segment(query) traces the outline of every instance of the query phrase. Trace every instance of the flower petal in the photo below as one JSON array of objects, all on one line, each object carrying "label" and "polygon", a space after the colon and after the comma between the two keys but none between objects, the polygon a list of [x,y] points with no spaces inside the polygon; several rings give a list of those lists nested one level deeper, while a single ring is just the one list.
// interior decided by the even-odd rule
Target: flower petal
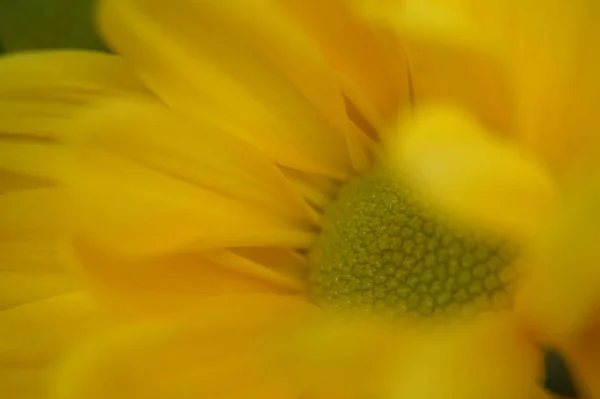
[{"label": "flower petal", "polygon": [[417,112],[414,118],[401,127],[396,142],[391,145],[392,154],[404,175],[408,175],[419,189],[424,190],[430,200],[454,216],[506,233],[513,233],[520,237],[529,237],[554,201],[554,185],[541,166],[519,154],[510,144],[497,141],[467,113],[458,109],[442,107],[430,107]]},{"label": "flower petal", "polygon": [[474,323],[447,330],[431,332],[422,336],[414,356],[406,360],[405,367],[401,368],[395,392],[391,397],[398,398],[414,398],[445,399],[449,398],[472,399],[484,398],[497,399],[533,399],[538,392],[537,380],[540,376],[542,368],[542,356],[536,345],[526,340],[522,332],[518,329],[514,318],[504,315],[487,316]]},{"label": "flower petal", "polygon": [[304,288],[299,279],[286,275],[261,264],[249,260],[223,250],[204,252],[185,252],[136,261],[123,260],[83,242],[73,242],[72,261],[88,280],[99,299],[116,313],[130,315],[172,314],[175,310],[186,309],[195,306],[209,297],[227,295],[262,293],[275,293],[295,296]]},{"label": "flower petal", "polygon": [[[391,62],[392,52],[385,51],[382,33],[367,25],[352,13],[347,0],[320,1],[316,0],[280,0],[281,4],[296,18],[319,45],[325,57],[340,76],[339,79],[345,96],[352,100],[363,116],[368,117],[377,129],[393,117],[399,106],[408,103],[408,74],[405,62],[401,62],[398,67]],[[399,45],[396,50],[400,53]]]},{"label": "flower petal", "polygon": [[0,335],[2,339],[0,345],[0,357],[5,364],[33,364],[44,365],[57,360],[59,356],[63,355],[67,346],[72,344],[74,339],[78,339],[89,327],[97,327],[100,321],[100,314],[96,309],[94,302],[84,292],[70,292],[9,309],[0,312]]},{"label": "flower petal", "polygon": [[37,185],[47,185],[59,176],[64,162],[64,151],[55,143],[66,138],[68,125],[74,117],[86,109],[90,104],[117,96],[137,96],[147,92],[119,57],[106,54],[83,51],[68,51],[64,50],[17,54],[0,58],[0,173],[10,175],[12,181],[8,182],[4,178],[0,178],[1,187],[28,185],[32,183],[32,179],[37,181]]},{"label": "flower petal", "polygon": [[306,303],[292,301],[283,297],[262,295],[258,296],[221,297],[210,299],[190,312],[182,315],[126,326],[89,343],[71,357],[59,375],[56,399],[129,398],[170,398],[211,397],[260,399],[265,398],[296,398],[301,393],[273,368],[269,356],[279,330],[285,327],[286,320],[298,318],[311,307]]},{"label": "flower petal", "polygon": [[553,215],[541,227],[533,248],[533,259],[523,279],[518,309],[537,327],[539,333],[545,337],[560,341],[584,333],[596,317],[600,302],[600,279],[598,238],[600,234],[600,213],[597,208],[600,198],[600,178],[596,175],[564,194]]},{"label": "flower petal", "polygon": [[82,292],[71,292],[0,311],[0,382],[0,395],[7,398],[32,399],[44,399],[48,397],[54,370],[60,359],[74,347],[76,343],[88,333],[99,329],[103,322],[93,302]]},{"label": "flower petal", "polygon": [[512,92],[507,68],[494,40],[478,30],[479,26],[461,10],[452,9],[446,1],[440,2],[416,0],[408,0],[403,2],[387,1],[362,1],[361,12],[377,26],[386,27],[394,32],[402,39],[408,60],[411,86],[411,99],[416,106],[425,106],[438,103],[450,103],[467,108],[483,123],[499,133],[512,132],[514,125],[514,96]]},{"label": "flower petal", "polygon": [[595,398],[600,396],[600,314],[596,313],[586,331],[574,335],[566,341],[561,342],[560,347],[564,352],[568,361],[577,387],[582,397],[586,397]]},{"label": "flower petal", "polygon": [[347,174],[349,159],[344,139],[345,118],[343,99],[318,53],[299,27],[280,10],[266,0],[260,2],[245,0],[234,3],[209,0],[198,2],[175,0],[166,9],[160,0],[103,0],[100,10],[100,23],[107,38],[140,72],[145,81],[169,105],[185,111],[193,117],[210,122],[254,144],[277,163],[302,170],[341,178]]},{"label": "flower petal", "polygon": [[65,131],[64,126],[66,122],[92,102],[111,97],[127,95],[139,95],[147,93],[143,86],[122,60],[117,56],[94,52],[65,50],[28,53],[21,53],[0,58],[0,136],[23,136],[58,140],[64,138]]},{"label": "flower petal", "polygon": [[6,309],[73,291],[80,286],[78,279],[67,270],[61,260],[58,249],[59,243],[55,240],[32,240],[28,241],[12,240],[0,240],[0,310]]},{"label": "flower petal", "polygon": [[[600,12],[600,4],[594,0],[578,0],[566,2],[559,0],[494,0],[482,1],[460,0],[433,0],[434,6],[418,0],[413,2],[423,10],[434,10],[437,26],[442,27],[450,22],[449,30],[438,30],[441,38],[461,42],[466,38],[477,41],[492,49],[494,57],[500,57],[506,75],[489,75],[498,82],[504,83],[508,77],[513,91],[507,97],[501,86],[489,81],[487,86],[478,86],[479,80],[489,70],[476,64],[465,64],[462,71],[454,69],[454,64],[443,58],[438,58],[438,64],[423,64],[433,69],[424,72],[443,78],[443,85],[437,86],[439,81],[431,79],[434,90],[451,86],[455,83],[465,91],[478,88],[482,106],[498,106],[506,104],[516,107],[515,112],[507,114],[522,142],[531,151],[539,153],[555,173],[563,177],[579,164],[594,163],[599,147],[597,108],[600,103],[600,50],[597,45],[600,38],[600,28],[597,23],[597,16]],[[417,30],[430,30],[431,24],[426,20],[412,19]],[[412,70],[419,72],[419,66],[410,65]],[[457,38],[453,33],[460,33],[464,33]],[[456,57],[458,52],[450,55]]]},{"label": "flower petal", "polygon": [[54,237],[58,229],[64,221],[61,213],[63,209],[62,204],[63,197],[61,192],[57,188],[50,187],[16,191],[0,194],[0,239],[23,237],[30,238],[43,238]]},{"label": "flower petal", "polygon": [[559,0],[540,2],[535,0],[515,1],[507,2],[514,3],[516,18],[512,28],[517,34],[514,56],[515,69],[518,79],[523,121],[522,132],[525,141],[533,151],[539,152],[556,173],[565,176],[573,166],[586,162],[596,164],[600,143],[598,132],[600,128],[597,112],[600,102],[600,49],[597,44],[600,39],[600,27],[597,22],[597,17],[600,13],[600,3],[593,0],[577,0],[566,3]]},{"label": "flower petal", "polygon": [[74,140],[72,147],[75,163],[66,177],[77,231],[97,244],[130,255],[144,255],[164,253],[176,248],[216,248],[226,246],[275,245],[303,247],[310,243],[315,223],[311,209],[293,189],[278,169],[252,147],[227,133],[205,126],[196,126],[168,109],[153,102],[120,102],[96,109],[71,127],[83,134],[81,140]]}]

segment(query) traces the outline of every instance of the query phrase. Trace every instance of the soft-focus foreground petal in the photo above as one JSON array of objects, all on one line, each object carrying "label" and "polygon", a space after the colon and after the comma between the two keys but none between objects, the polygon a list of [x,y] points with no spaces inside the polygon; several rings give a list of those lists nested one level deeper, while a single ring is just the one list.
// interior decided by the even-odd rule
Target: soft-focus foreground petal
[{"label": "soft-focus foreground petal", "polygon": [[73,246],[73,261],[87,279],[98,298],[115,312],[127,316],[136,315],[145,316],[171,313],[175,310],[193,307],[208,297],[222,295],[264,293],[276,293],[298,295],[304,288],[299,279],[263,264],[224,250],[195,253],[191,252],[166,255],[147,260],[133,261],[125,261],[82,242],[75,242]]},{"label": "soft-focus foreground petal", "polygon": [[597,22],[600,15],[600,3],[594,0],[576,0],[566,3],[559,0],[544,1],[530,0],[509,2],[515,7],[515,23],[513,28],[518,34],[516,41],[516,53],[511,57],[516,64],[514,68],[518,79],[523,118],[522,133],[530,147],[541,155],[557,174],[563,175],[569,172],[572,165],[582,162],[597,162],[597,154],[600,148],[600,121],[597,110],[600,105],[600,26]]},{"label": "soft-focus foreground petal", "polygon": [[100,326],[94,303],[83,293],[79,291],[81,283],[67,266],[61,254],[61,242],[59,232],[61,224],[61,199],[59,190],[50,187],[21,190],[13,190],[0,194],[0,397],[20,399],[46,399],[48,394],[48,384],[51,378],[50,373],[56,362],[89,328]]},{"label": "soft-focus foreground petal", "polygon": [[481,227],[528,238],[553,203],[554,185],[541,166],[520,154],[509,143],[495,140],[489,132],[466,112],[455,108],[431,107],[420,110],[400,128],[396,140],[390,142],[392,160],[401,169],[401,173],[409,177],[419,190],[423,190],[430,200],[451,216],[462,218],[466,221],[478,223]]},{"label": "soft-focus foreground petal", "polygon": [[392,118],[399,107],[408,103],[409,91],[408,73],[405,59],[398,41],[387,42],[388,37],[384,33],[370,27],[353,14],[348,0],[321,1],[317,0],[306,1],[300,0],[280,0],[279,2],[296,18],[319,45],[326,59],[339,75],[339,80],[343,93],[354,105],[364,118],[368,120],[374,128],[378,129]]},{"label": "soft-focus foreground petal", "polygon": [[275,369],[271,358],[277,335],[286,329],[287,322],[292,322],[312,309],[308,304],[274,295],[252,296],[225,296],[209,299],[190,313],[124,327],[90,342],[74,354],[59,373],[55,399],[69,399],[142,398],[146,399],[209,398],[292,399],[300,396],[299,388],[290,384],[279,371]]},{"label": "soft-focus foreground petal", "polygon": [[519,309],[531,320],[543,336],[560,341],[579,336],[597,319],[600,302],[600,249],[597,242],[600,235],[600,212],[598,208],[600,201],[600,176],[596,175],[571,190],[566,190],[555,213],[543,226],[533,248],[534,258],[523,281]]},{"label": "soft-focus foreground petal", "polygon": [[[600,48],[596,45],[600,39],[600,27],[597,22],[600,11],[600,3],[594,0],[577,0],[566,2],[559,0],[542,1],[536,0],[493,0],[483,1],[461,0],[417,0],[406,3],[435,3],[440,15],[459,16],[472,30],[469,37],[488,41],[503,59],[513,86],[513,99],[516,106],[514,125],[520,137],[529,150],[539,153],[556,174],[563,175],[568,174],[571,165],[593,161],[600,145],[598,131],[600,127],[597,111],[600,101]],[[456,76],[480,75],[484,71],[478,68],[466,69],[462,74],[448,68],[447,63],[441,62],[433,71],[442,70],[450,72],[450,81],[463,81]],[[488,90],[484,93],[490,101],[497,101],[501,104],[504,96],[495,90]],[[423,28],[427,24],[417,24]]]},{"label": "soft-focus foreground petal", "polygon": [[564,353],[569,365],[577,387],[581,393],[581,397],[588,398],[595,398],[600,397],[600,314],[596,313],[592,322],[587,326],[586,330],[578,334],[575,334],[567,340],[560,343],[560,348]]},{"label": "soft-focus foreground petal", "polygon": [[191,123],[167,108],[153,102],[134,101],[116,103],[95,109],[72,125],[72,129],[82,133],[80,139],[72,142],[71,149],[74,163],[66,176],[76,233],[103,247],[131,256],[139,256],[164,253],[176,248],[205,248],[264,245],[296,247],[306,247],[310,242],[316,222],[309,207],[291,187],[279,170],[250,145],[220,130]]},{"label": "soft-focus foreground petal", "polygon": [[0,393],[4,398],[27,399],[46,399],[53,376],[52,371],[64,354],[89,332],[96,330],[100,327],[99,314],[91,300],[82,292],[71,292],[0,311]]},{"label": "soft-focus foreground petal", "polygon": [[513,126],[514,95],[511,91],[509,77],[504,62],[493,40],[478,30],[479,26],[463,12],[449,7],[447,3],[419,0],[395,1],[378,0],[374,1],[357,0],[359,12],[376,26],[390,29],[402,38],[409,66],[411,89],[411,99],[416,106],[426,106],[435,103],[451,103],[467,108],[478,119],[496,132],[502,134],[512,130]]},{"label": "soft-focus foreground petal", "polygon": [[42,138],[54,140],[61,140],[67,132],[62,128],[74,115],[90,103],[109,97],[146,93],[141,83],[118,56],[84,51],[49,51],[11,55],[0,58],[0,137],[7,136]]},{"label": "soft-focus foreground petal", "polygon": [[245,139],[266,152],[271,159],[283,165],[311,172],[342,178],[347,172],[349,161],[344,134],[345,117],[343,99],[318,51],[298,26],[269,0],[225,2],[207,0],[196,2],[175,0],[166,8],[161,0],[103,0],[100,9],[100,23],[105,35],[114,48],[133,64],[147,84],[169,105],[185,111],[193,117],[208,121]]},{"label": "soft-focus foreground petal", "polygon": [[513,317],[506,315],[484,316],[474,323],[422,334],[413,344],[412,354],[403,359],[391,398],[414,398],[445,399],[449,398],[472,399],[486,398],[495,399],[533,399],[540,393],[537,383],[542,371],[542,362],[541,353],[538,348],[526,339]]},{"label": "soft-focus foreground petal", "polygon": [[280,341],[280,355],[281,369],[293,375],[308,388],[306,396],[312,398],[340,398],[355,399],[369,397],[382,397],[382,388],[387,386],[390,377],[397,378],[391,371],[396,360],[406,357],[408,336],[404,330],[378,320],[346,317],[324,312],[316,314],[311,318],[300,323]]},{"label": "soft-focus foreground petal", "polygon": [[55,144],[64,139],[68,131],[65,127],[70,121],[90,104],[117,96],[135,96],[146,92],[142,85],[118,56],[82,51],[46,51],[37,53],[25,53],[0,57],[0,165],[3,175],[0,179],[0,188],[8,189],[25,185],[32,185],[29,179],[36,178],[36,185],[43,185],[56,178],[63,166],[64,158],[64,150]]}]

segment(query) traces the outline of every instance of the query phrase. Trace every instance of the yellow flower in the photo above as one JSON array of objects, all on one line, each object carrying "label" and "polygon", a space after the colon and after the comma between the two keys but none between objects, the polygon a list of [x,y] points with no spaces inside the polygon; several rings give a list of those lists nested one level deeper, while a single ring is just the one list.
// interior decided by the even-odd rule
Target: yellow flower
[{"label": "yellow flower", "polygon": [[[23,279],[3,269],[0,326],[5,344],[0,390],[15,397],[96,398],[296,398],[301,397],[534,398],[546,395],[537,384],[543,372],[541,344],[557,345],[571,360],[582,391],[597,394],[595,360],[586,350],[596,350],[597,254],[594,247],[597,186],[592,178],[598,141],[594,111],[600,93],[595,0],[557,1],[376,1],[350,5],[344,0],[251,0],[220,1],[102,0],[99,9],[100,29],[118,56],[72,50],[7,56],[0,63],[0,104],[2,191],[3,260],[32,276]],[[31,263],[20,263],[36,249],[37,239],[53,242],[54,258],[36,256]],[[19,364],[44,374],[23,376]],[[82,326],[97,330],[91,338]]]}]

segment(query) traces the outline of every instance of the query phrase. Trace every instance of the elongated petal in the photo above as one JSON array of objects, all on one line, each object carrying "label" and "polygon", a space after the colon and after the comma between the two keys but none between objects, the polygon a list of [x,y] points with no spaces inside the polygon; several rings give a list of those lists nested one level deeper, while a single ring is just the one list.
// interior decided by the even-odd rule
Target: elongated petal
[{"label": "elongated petal", "polygon": [[74,228],[85,237],[102,246],[130,255],[156,254],[183,247],[208,248],[230,246],[277,245],[303,247],[310,243],[312,233],[310,208],[291,188],[281,173],[252,147],[224,132],[207,127],[188,123],[166,108],[150,103],[120,103],[94,112],[72,127],[82,133],[83,139],[73,143],[72,150],[75,162],[67,177],[69,194],[73,207]]},{"label": "elongated petal", "polygon": [[600,396],[600,315],[596,312],[587,327],[585,331],[573,335],[567,340],[560,343],[560,348],[565,354],[577,388],[581,396],[594,398]]},{"label": "elongated petal", "polygon": [[164,398],[217,397],[229,398],[278,399],[298,397],[300,391],[274,369],[269,359],[277,332],[282,326],[285,320],[297,318],[306,311],[307,305],[275,296],[227,296],[208,300],[192,312],[183,315],[126,327],[116,330],[107,336],[91,342],[76,353],[64,367],[60,375],[56,399],[129,398]]},{"label": "elongated petal", "polygon": [[[600,102],[600,50],[597,45],[600,38],[600,28],[597,23],[597,17],[600,13],[600,4],[593,0],[560,1],[516,0],[473,1],[469,0],[435,0],[428,2],[418,0],[411,2],[419,5],[421,9],[438,10],[434,16],[437,20],[452,21],[456,29],[449,31],[456,33],[463,29],[463,37],[445,33],[441,37],[457,45],[467,37],[487,44],[501,60],[513,89],[508,104],[517,108],[509,115],[513,120],[514,131],[530,151],[537,151],[558,176],[568,176],[572,166],[582,163],[594,163],[599,144],[597,109]],[[461,72],[456,70],[441,58],[439,65],[432,65],[434,74],[441,70],[449,72],[448,81],[464,83],[462,78],[473,76],[474,83],[467,81],[464,87],[476,88],[475,84],[486,70],[482,65],[475,64]],[[505,91],[499,91],[495,85],[481,86],[482,104],[499,106],[505,103]],[[417,23],[416,28],[427,28],[430,24]],[[436,3],[433,7],[426,3]]]},{"label": "elongated petal", "polygon": [[401,56],[399,42],[394,51],[385,47],[385,35],[361,21],[354,13],[347,0],[321,1],[280,0],[281,4],[296,18],[319,45],[325,57],[340,76],[339,80],[345,96],[352,100],[363,116],[368,117],[377,129],[384,123],[390,120],[399,107],[408,103],[409,82],[405,59],[400,60],[398,64],[391,63],[391,58]]},{"label": "elongated petal", "polygon": [[432,332],[430,336],[422,336],[420,344],[415,342],[419,349],[414,351],[414,358],[407,359],[406,368],[401,368],[396,391],[390,398],[415,398],[444,399],[448,398],[475,399],[483,397],[497,399],[511,398],[518,399],[533,399],[538,392],[537,381],[541,372],[541,356],[537,347],[532,343],[527,341],[517,327],[514,318],[497,316],[483,319],[472,325],[462,326],[456,330]]},{"label": "elongated petal", "polygon": [[79,282],[76,276],[72,275],[61,262],[57,240],[26,240],[0,241],[0,310],[6,309],[51,297],[57,295],[67,293],[79,288]]},{"label": "elongated petal", "polygon": [[175,311],[192,307],[209,297],[224,295],[263,293],[278,293],[292,295],[298,294],[300,280],[290,277],[257,263],[244,263],[239,255],[235,260],[230,259],[233,255],[221,250],[210,253],[198,253],[190,252],[167,255],[147,260],[135,261],[125,261],[82,242],[75,242],[73,246],[73,260],[91,285],[100,299],[114,311],[128,315],[136,315],[169,314]]},{"label": "elongated petal", "polygon": [[118,56],[84,51],[68,51],[64,50],[17,54],[0,58],[0,168],[4,174],[9,173],[12,179],[0,178],[0,188],[43,185],[56,180],[60,174],[64,161],[62,148],[57,147],[56,142],[66,138],[67,126],[71,120],[93,103],[117,96],[133,96],[144,95],[145,90],[140,82]]},{"label": "elongated petal", "polygon": [[450,104],[465,107],[478,119],[486,125],[499,133],[512,132],[514,127],[514,94],[511,90],[511,76],[496,42],[479,30],[480,26],[460,8],[452,8],[451,4],[460,2],[409,0],[404,2],[388,1],[360,1],[362,13],[376,26],[386,27],[396,33],[403,41],[409,65],[412,101],[418,107],[439,103]]},{"label": "elongated petal", "polygon": [[72,292],[0,311],[0,382],[0,391],[4,397],[34,399],[44,399],[48,397],[53,377],[53,372],[59,360],[81,339],[89,332],[97,330],[103,325],[95,306],[84,293]]},{"label": "elongated petal", "polygon": [[600,251],[598,244],[600,217],[598,206],[600,199],[600,181],[597,175],[593,178],[585,180],[562,196],[556,211],[542,227],[533,248],[535,256],[529,266],[527,276],[523,279],[521,300],[519,309],[526,314],[528,319],[534,321],[541,335],[560,341],[583,334],[594,323],[600,303],[600,269],[598,265],[600,261]]},{"label": "elongated petal", "polygon": [[174,1],[165,9],[162,1],[120,0],[101,1],[100,22],[108,40],[137,68],[144,79],[167,104],[185,111],[192,116],[212,123],[254,144],[280,164],[312,172],[341,177],[345,175],[349,162],[343,131],[345,121],[343,100],[318,53],[299,28],[269,1],[239,1],[235,3],[206,0],[198,2]]},{"label": "elongated petal", "polygon": [[50,188],[41,188],[8,192],[0,195],[0,239],[15,238],[32,237],[45,238],[54,237],[60,226],[64,223],[62,211],[64,210],[62,193],[56,188],[48,187]]},{"label": "elongated petal", "polygon": [[516,52],[513,58],[521,92],[523,120],[522,134],[532,149],[540,153],[557,174],[564,175],[581,162],[597,164],[597,154],[600,148],[599,123],[597,111],[600,101],[600,48],[596,45],[600,39],[600,27],[596,21],[600,11],[600,4],[593,0],[578,0],[565,3],[558,0],[542,2],[533,0],[521,1],[514,0],[519,23],[514,29],[518,32]]},{"label": "elongated petal", "polygon": [[399,129],[401,133],[397,143],[392,145],[392,150],[404,174],[412,178],[417,187],[425,191],[430,199],[451,214],[501,232],[513,233],[521,237],[529,237],[549,208],[553,205],[554,191],[553,183],[541,166],[519,154],[508,142],[497,141],[466,112],[452,108],[434,107],[416,113],[415,118]]},{"label": "elongated petal", "polygon": [[22,136],[55,139],[64,138],[64,123],[88,104],[109,97],[128,95],[138,95],[146,93],[142,85],[132,72],[118,56],[85,51],[69,51],[65,50],[15,54],[0,58],[0,135]]}]

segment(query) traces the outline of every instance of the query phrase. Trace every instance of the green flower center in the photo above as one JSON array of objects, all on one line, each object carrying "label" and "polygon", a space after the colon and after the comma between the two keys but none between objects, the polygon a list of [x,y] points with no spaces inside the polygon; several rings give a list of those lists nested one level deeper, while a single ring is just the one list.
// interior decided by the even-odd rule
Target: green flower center
[{"label": "green flower center", "polygon": [[310,253],[313,269],[310,281],[310,293],[314,302],[326,308],[358,309],[402,316],[428,317],[460,311],[475,304],[478,309],[510,306],[510,279],[509,266],[516,254],[507,243],[478,232],[465,230],[445,221],[439,213],[433,211],[418,194],[382,168],[376,168],[345,184],[325,213],[322,233]]}]

